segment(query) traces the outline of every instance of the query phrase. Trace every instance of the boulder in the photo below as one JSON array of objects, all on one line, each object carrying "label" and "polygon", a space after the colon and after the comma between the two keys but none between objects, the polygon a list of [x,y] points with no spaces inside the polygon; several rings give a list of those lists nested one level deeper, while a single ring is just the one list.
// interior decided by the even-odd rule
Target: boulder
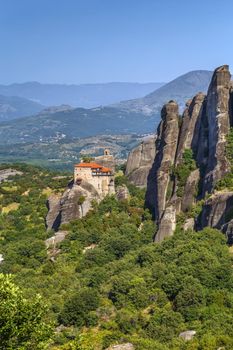
[{"label": "boulder", "polygon": [[196,331],[192,330],[187,330],[189,331],[185,331],[179,334],[179,337],[185,340],[185,341],[189,341],[193,339],[193,338],[196,334]]}]

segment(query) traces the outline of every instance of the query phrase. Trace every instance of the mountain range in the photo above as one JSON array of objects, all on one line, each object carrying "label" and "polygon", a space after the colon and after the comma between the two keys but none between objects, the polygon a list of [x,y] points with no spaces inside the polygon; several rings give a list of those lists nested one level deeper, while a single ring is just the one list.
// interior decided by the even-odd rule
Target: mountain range
[{"label": "mountain range", "polygon": [[114,82],[110,83],[70,85],[62,84],[44,84],[37,82],[25,82],[27,83],[4,85],[0,85],[0,94],[6,96],[16,96],[36,102],[45,106],[54,106],[63,104],[67,104],[75,107],[92,108],[98,106],[112,104],[124,100],[142,97],[165,84],[160,82],[142,83]]},{"label": "mountain range", "polygon": [[[160,120],[160,111],[164,103],[172,99],[177,99],[181,112],[186,101],[200,90],[206,92],[211,76],[211,72],[205,71],[194,71],[186,74],[161,87],[143,98],[131,100],[107,106],[89,109],[81,108],[73,108],[67,105],[62,105],[58,107],[47,107],[37,114],[30,116],[0,123],[0,162],[17,161],[29,161],[34,164],[46,164],[47,167],[65,169],[76,161],[81,149],[89,150],[92,155],[97,155],[102,150],[103,146],[110,147],[114,155],[118,158],[125,159],[128,152],[139,142],[144,135],[154,133]],[[108,139],[112,135],[110,145]]]},{"label": "mountain range", "polygon": [[211,76],[211,72],[207,71],[193,71],[184,75],[161,87],[143,98],[131,100],[113,105],[89,109],[79,108],[73,108],[48,109],[36,115],[7,122],[0,124],[0,143],[7,144],[7,143],[34,142],[48,141],[55,138],[59,135],[70,138],[76,138],[107,134],[109,135],[134,133],[141,134],[154,132],[160,118],[160,110],[163,104],[172,99],[176,99],[179,105],[184,106],[187,99],[200,91],[206,92]]},{"label": "mountain range", "polygon": [[155,91],[145,96],[146,97],[120,102],[113,107],[136,112],[140,112],[149,115],[160,112],[162,105],[170,100],[175,100],[178,104],[181,109],[184,109],[185,102],[198,92],[206,92],[208,88],[212,75],[212,71],[202,70],[195,70],[197,71],[192,71],[180,76],[177,78],[159,88]]},{"label": "mountain range", "polygon": [[32,115],[37,113],[44,109],[44,106],[36,102],[17,96],[10,96],[0,95],[0,121],[4,121],[18,118]]}]

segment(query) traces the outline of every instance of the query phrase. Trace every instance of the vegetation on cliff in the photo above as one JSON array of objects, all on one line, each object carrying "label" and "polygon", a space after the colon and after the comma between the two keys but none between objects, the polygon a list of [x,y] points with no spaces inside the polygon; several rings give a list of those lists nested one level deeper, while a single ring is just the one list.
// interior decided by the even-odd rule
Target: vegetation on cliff
[{"label": "vegetation on cliff", "polygon": [[[35,297],[39,293],[48,306],[45,333],[41,334],[44,342],[50,336],[50,344],[43,343],[43,348],[70,350],[100,350],[117,343],[131,342],[137,350],[179,350],[214,350],[220,346],[230,350],[233,346],[232,316],[233,300],[233,283],[232,260],[224,235],[216,230],[208,228],[200,232],[184,232],[179,228],[174,236],[159,244],[152,243],[154,228],[149,212],[144,209],[144,191],[129,185],[130,196],[127,200],[117,201],[115,197],[107,197],[99,205],[93,202],[93,209],[86,217],[63,226],[69,233],[59,247],[60,251],[54,262],[47,254],[44,241],[54,233],[46,232],[44,221],[47,210],[45,204],[47,195],[54,191],[61,191],[69,177],[59,179],[51,172],[29,166],[18,166],[18,170],[24,171],[23,177],[18,175],[9,181],[0,184],[2,214],[0,216],[1,231],[0,252],[5,259],[0,265],[1,273],[11,273],[14,277],[14,283],[20,287],[29,304],[37,303]],[[194,330],[198,333],[191,341],[185,342],[179,335],[181,331]],[[20,343],[11,347],[2,344],[2,349],[28,349]],[[124,177],[119,177],[116,182],[120,185],[128,183]],[[7,322],[14,324],[13,314],[7,314]],[[22,310],[27,323],[27,303]],[[54,332],[49,335],[50,323],[54,322]],[[4,277],[0,282],[0,290],[4,287]],[[17,333],[13,341],[19,341]],[[17,203],[14,208],[9,206]]]},{"label": "vegetation on cliff", "polygon": [[175,176],[177,180],[177,192],[176,192],[178,197],[182,197],[184,193],[184,188],[188,178],[192,171],[196,169],[196,164],[193,155],[192,149],[185,149],[184,152],[182,159],[182,162],[177,165],[174,169],[171,177]]}]

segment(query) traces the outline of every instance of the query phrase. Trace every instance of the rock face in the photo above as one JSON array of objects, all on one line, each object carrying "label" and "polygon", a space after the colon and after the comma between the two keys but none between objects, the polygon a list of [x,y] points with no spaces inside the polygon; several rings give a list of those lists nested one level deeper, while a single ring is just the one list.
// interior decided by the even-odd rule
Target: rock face
[{"label": "rock face", "polygon": [[[230,80],[231,76],[228,65],[224,65],[215,70],[207,94],[199,93],[192,99],[188,101],[181,120],[179,116],[178,105],[172,100],[164,106],[161,113],[161,121],[157,133],[155,158],[148,175],[147,184],[146,205],[152,212],[158,229],[154,240],[159,242],[168,236],[172,235],[176,226],[176,217],[179,212],[188,213],[198,200],[204,200],[203,208],[195,223],[188,220],[185,221],[186,229],[193,228],[200,229],[209,226],[223,230],[228,237],[228,241],[233,240],[233,225],[231,219],[233,220],[233,191],[216,192],[215,187],[217,181],[225,176],[231,169],[226,153],[227,136],[233,123],[233,84]],[[132,169],[137,168],[140,172],[139,149],[131,153],[129,160]],[[211,194],[210,198],[205,200],[207,193]],[[135,159],[131,158],[135,155]]]},{"label": "rock face", "polygon": [[197,170],[192,171],[188,177],[184,189],[184,193],[182,197],[181,208],[182,211],[185,212],[187,211],[191,208],[195,201],[195,197],[197,193],[198,189],[198,185],[200,178],[200,173],[199,169],[195,169]]},{"label": "rock face", "polygon": [[52,194],[48,199],[47,203],[48,213],[46,217],[46,225],[48,230],[54,230],[56,231],[60,225],[61,221],[61,217],[60,212],[61,206],[60,202],[61,198],[61,195],[56,194]]},{"label": "rock face", "polygon": [[158,134],[156,142],[156,156],[148,177],[148,182],[146,198],[146,204],[153,212],[156,222],[158,223],[162,216],[166,205],[166,200],[169,182],[170,180],[170,170],[174,164],[175,160],[179,131],[179,120],[178,105],[173,101],[171,101],[165,105],[162,110],[162,120],[159,125],[158,130]]},{"label": "rock face", "polygon": [[155,146],[156,136],[151,137],[146,139],[138,146],[130,152],[127,160],[126,169],[126,174],[131,182],[137,186],[142,187],[147,187],[147,179],[150,170],[154,161],[155,155]]},{"label": "rock face", "polygon": [[197,229],[201,229],[207,226],[213,227],[219,229],[221,229],[224,224],[233,218],[233,192],[227,191],[229,192],[222,192],[213,194],[210,198],[206,200],[201,213],[198,218],[197,225]]},{"label": "rock face", "polygon": [[57,231],[61,224],[69,223],[71,221],[76,219],[81,218],[86,215],[91,208],[91,204],[93,200],[99,201],[100,197],[94,187],[88,183],[84,181],[79,185],[73,184],[61,195],[53,195],[49,197],[48,202],[48,213],[46,219],[47,228]]},{"label": "rock face", "polygon": [[118,186],[116,190],[116,194],[117,198],[119,201],[123,200],[127,200],[129,197],[130,196],[129,191],[126,185],[121,185],[123,186]]},{"label": "rock face", "polygon": [[177,149],[176,163],[179,163],[182,159],[183,154],[185,149],[191,148],[195,153],[198,146],[198,138],[200,126],[200,122],[201,116],[203,109],[203,103],[205,99],[205,95],[202,93],[198,93],[193,99],[187,102],[185,111],[184,111],[179,137],[179,141]]},{"label": "rock face", "polygon": [[226,137],[229,131],[230,125],[230,114],[229,110],[230,98],[230,84],[231,76],[228,65],[225,65],[216,69],[213,76],[208,90],[206,106],[206,113],[208,121],[208,165],[205,178],[204,191],[212,192],[211,191],[213,184],[225,174],[230,169],[225,154]]}]

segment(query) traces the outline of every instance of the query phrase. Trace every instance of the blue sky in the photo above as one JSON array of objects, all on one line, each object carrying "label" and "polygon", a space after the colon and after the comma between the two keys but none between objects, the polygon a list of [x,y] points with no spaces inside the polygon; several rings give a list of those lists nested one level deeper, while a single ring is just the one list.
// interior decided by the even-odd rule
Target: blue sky
[{"label": "blue sky", "polygon": [[233,11],[233,1],[201,0],[78,0],[0,0],[0,83],[35,81],[53,83],[88,83],[118,81],[146,82],[151,81],[168,81],[191,70],[200,69],[212,69],[219,65],[227,63],[233,68],[233,47],[232,43],[233,33],[232,17]]}]

